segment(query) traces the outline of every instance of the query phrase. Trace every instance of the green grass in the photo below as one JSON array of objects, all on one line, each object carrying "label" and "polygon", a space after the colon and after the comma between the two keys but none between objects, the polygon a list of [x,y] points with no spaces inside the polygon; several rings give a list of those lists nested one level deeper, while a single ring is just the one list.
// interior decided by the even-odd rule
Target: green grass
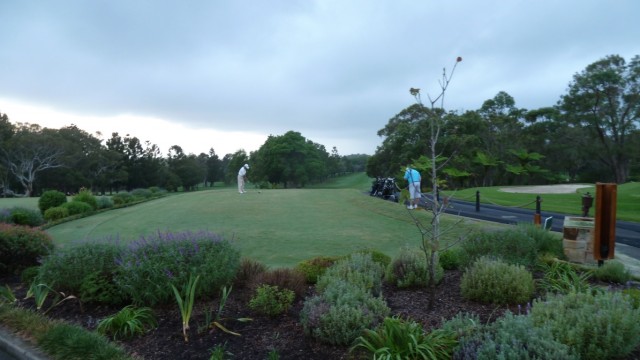
[{"label": "green grass", "polygon": [[[251,188],[248,193],[241,195],[233,188],[184,193],[154,200],[134,206],[105,212],[52,227],[47,230],[57,246],[67,246],[75,240],[88,239],[101,239],[118,236],[121,240],[130,241],[155,231],[209,230],[234,240],[243,256],[253,258],[273,267],[292,266],[303,260],[319,256],[344,255],[360,249],[376,249],[392,257],[404,245],[419,246],[420,234],[404,206],[367,195],[371,181],[361,173],[336,179],[337,187],[351,185],[345,188],[323,189],[256,190]],[[449,239],[456,239],[471,228],[496,227],[500,225],[465,219],[466,227],[459,227],[447,234]],[[414,211],[416,215],[427,225],[430,218],[426,211]],[[453,222],[455,218],[447,216],[444,221],[445,225]]]},{"label": "green grass", "polygon": [[[595,197],[595,185],[590,187],[578,189],[575,193],[567,194],[538,194],[512,193],[501,191],[505,186],[474,188],[465,189],[454,192],[446,192],[447,196],[452,194],[455,199],[471,201],[475,201],[475,197],[476,191],[480,191],[480,197],[481,203],[491,203],[506,206],[518,206],[529,204],[524,208],[535,209],[535,204],[536,196],[540,195],[542,200],[541,207],[542,211],[555,212],[572,215],[581,215],[582,200],[582,196],[588,192]],[[631,182],[617,186],[617,206],[616,211],[617,219],[636,222],[640,222],[640,183]],[[595,207],[592,207],[589,212],[590,216],[594,216]]]}]

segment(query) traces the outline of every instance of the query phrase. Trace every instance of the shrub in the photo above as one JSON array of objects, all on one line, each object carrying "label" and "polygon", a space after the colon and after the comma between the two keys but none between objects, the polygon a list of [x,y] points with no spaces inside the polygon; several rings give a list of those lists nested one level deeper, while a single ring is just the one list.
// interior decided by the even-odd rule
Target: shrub
[{"label": "shrub", "polygon": [[419,323],[409,320],[405,320],[395,317],[387,317],[376,330],[365,329],[364,334],[356,339],[356,343],[350,350],[363,349],[377,359],[444,359],[451,359],[456,342],[454,332],[438,329],[427,334]]},{"label": "shrub", "polygon": [[441,267],[445,270],[452,270],[461,268],[465,262],[465,252],[459,247],[455,247],[442,251],[439,255],[439,263]]},{"label": "shrub", "polygon": [[96,198],[97,204],[97,209],[105,209],[112,208],[114,205],[113,200],[108,196],[101,196]]},{"label": "shrub", "polygon": [[147,307],[137,308],[130,305],[125,307],[115,314],[107,317],[99,321],[97,328],[97,332],[104,335],[111,336],[115,340],[126,339],[130,339],[138,335],[144,334],[149,329],[154,328],[158,325],[151,309]]},{"label": "shrub", "polygon": [[138,188],[133,190],[129,193],[135,198],[140,199],[146,199],[151,198],[153,194],[151,190],[148,189]]},{"label": "shrub", "polygon": [[295,294],[292,290],[286,289],[282,289],[277,286],[273,286],[265,284],[259,286],[256,290],[256,294],[251,299],[249,303],[249,307],[258,313],[270,316],[275,316],[288,311],[294,300]]},{"label": "shrub", "polygon": [[293,291],[296,297],[302,297],[306,292],[307,288],[304,275],[294,269],[284,268],[276,268],[278,269],[268,270],[256,275],[251,282],[251,287],[255,289],[262,285],[269,285],[276,286],[280,289],[287,289]]},{"label": "shrub", "polygon": [[62,219],[69,216],[69,211],[67,208],[60,206],[56,207],[52,207],[48,209],[44,212],[44,219],[48,221],[54,221]]},{"label": "shrub", "polygon": [[306,334],[314,337],[323,342],[338,345],[349,345],[368,328],[374,328],[388,315],[390,311],[383,299],[372,296],[364,290],[342,281],[338,282],[329,286],[325,294],[313,297],[305,301],[301,314],[301,323]]},{"label": "shrub", "polygon": [[57,207],[67,202],[67,196],[63,193],[59,191],[55,190],[50,190],[44,192],[40,197],[38,201],[38,208],[43,215],[46,211],[46,210],[55,207]]},{"label": "shrub", "polygon": [[34,280],[38,277],[39,270],[39,266],[31,266],[23,269],[20,274],[20,281],[24,284],[32,284]]},{"label": "shrub", "polygon": [[580,359],[572,351],[570,347],[555,340],[548,327],[534,327],[529,316],[517,315],[508,312],[493,323],[484,327],[482,332],[478,333],[471,337],[462,338],[460,346],[456,350],[455,358],[463,358],[463,352],[475,354],[472,358],[489,360],[498,359],[557,359],[576,360]]},{"label": "shrub", "polygon": [[391,257],[379,251],[370,249],[366,249],[364,250],[360,250],[355,252],[354,254],[370,255],[373,261],[381,265],[383,269],[387,267],[391,262]]},{"label": "shrub", "polygon": [[87,203],[78,201],[72,201],[62,205],[63,208],[67,209],[69,216],[77,215],[87,213],[93,211],[93,207]]},{"label": "shrub", "polygon": [[307,283],[311,284],[315,284],[320,276],[323,275],[327,268],[328,268],[341,258],[339,257],[331,257],[324,256],[320,257],[317,257],[307,260],[302,261],[296,265],[295,269],[300,272],[305,276]]},{"label": "shrub", "polygon": [[40,258],[50,254],[53,249],[52,239],[46,232],[36,229],[18,225],[0,224],[0,274],[13,274],[31,266],[37,265]]},{"label": "shrub", "polygon": [[631,274],[629,270],[625,268],[624,264],[622,262],[615,260],[610,260],[605,262],[594,271],[594,276],[598,279],[602,281],[616,283],[620,284],[624,284],[631,279]]},{"label": "shrub", "polygon": [[263,263],[256,260],[251,259],[247,258],[242,258],[240,262],[239,269],[236,275],[234,282],[237,285],[241,287],[246,286],[254,280],[258,275],[267,271],[267,266]]},{"label": "shrub", "polygon": [[464,298],[479,301],[484,303],[507,304],[517,304],[524,303],[531,299],[534,293],[534,281],[531,273],[521,266],[508,264],[500,260],[495,260],[485,257],[479,259],[463,274],[461,282],[461,292]]},{"label": "shrub", "polygon": [[87,204],[90,205],[93,210],[99,209],[98,208],[97,200],[96,198],[92,193],[90,190],[85,189],[81,190],[80,190],[78,194],[73,197],[72,202],[82,202]]},{"label": "shrub", "polygon": [[590,289],[589,279],[591,274],[587,272],[580,273],[573,268],[571,264],[564,262],[554,261],[548,264],[542,262],[540,266],[544,274],[543,278],[538,281],[539,287],[547,292],[550,292],[564,294],[571,292],[588,292]]},{"label": "shrub", "polygon": [[321,293],[331,282],[341,279],[355,286],[360,287],[366,291],[370,292],[373,296],[377,296],[381,293],[383,270],[381,265],[373,261],[369,254],[352,254],[350,257],[342,259],[326,270],[325,274],[319,278],[315,289]]},{"label": "shrub", "polygon": [[632,304],[633,308],[636,309],[640,308],[640,289],[636,288],[628,288],[623,290],[622,289],[622,294],[626,296],[628,301]]},{"label": "shrub", "polygon": [[501,258],[509,263],[527,266],[532,266],[537,263],[538,251],[536,241],[524,231],[522,227],[516,227],[505,230],[490,232],[480,232],[473,235],[466,239],[460,246],[464,251],[467,264],[473,263],[478,258],[484,256],[493,256]]},{"label": "shrub", "polygon": [[634,308],[625,296],[618,292],[602,292],[594,295],[582,293],[570,293],[566,295],[550,295],[544,300],[534,300],[530,315],[534,325],[538,327],[548,326],[555,339],[562,343],[572,347],[582,359],[599,359],[622,358],[631,353],[640,343],[640,310]]},{"label": "shrub", "polygon": [[535,244],[536,252],[539,254],[546,254],[551,255],[557,258],[564,258],[563,244],[561,235],[547,230],[540,226],[537,226],[532,224],[520,223],[516,228],[521,231],[531,238]]},{"label": "shrub", "polygon": [[39,270],[39,279],[45,283],[50,284],[59,291],[76,295],[82,302],[96,302],[118,304],[123,300],[123,294],[114,286],[113,275],[117,269],[116,260],[120,255],[122,248],[117,242],[104,240],[79,243],[72,245],[66,249],[57,251],[45,258]]},{"label": "shrub", "polygon": [[129,244],[118,261],[119,266],[115,281],[124,292],[131,296],[135,303],[153,305],[172,301],[173,295],[170,285],[179,287],[187,283],[190,273],[201,276],[196,296],[213,297],[222,287],[231,283],[235,276],[239,266],[240,258],[239,251],[220,236],[207,231],[193,232],[188,231],[177,233],[166,233],[158,232],[139,239]]},{"label": "shrub", "polygon": [[48,355],[55,359],[81,359],[104,360],[119,360],[130,359],[125,350],[109,342],[108,339],[96,333],[87,331],[82,326],[62,323],[54,323],[48,331],[39,336],[37,340],[39,347],[43,349]]},{"label": "shrub", "polygon": [[19,207],[14,207],[9,210],[10,212],[9,218],[11,223],[18,225],[22,225],[32,227],[36,227],[42,225],[44,221],[42,214],[37,210],[27,208]]},{"label": "shrub", "polygon": [[121,192],[114,194],[111,198],[113,201],[114,205],[121,205],[129,203],[135,200],[134,199],[133,197],[130,193],[126,192]]},{"label": "shrub", "polygon": [[[403,248],[393,260],[387,268],[385,276],[386,281],[394,284],[400,288],[415,287],[426,287],[429,280],[429,271],[424,254],[416,250],[407,248]],[[436,283],[438,283],[444,278],[444,269],[440,266],[436,266]]]}]

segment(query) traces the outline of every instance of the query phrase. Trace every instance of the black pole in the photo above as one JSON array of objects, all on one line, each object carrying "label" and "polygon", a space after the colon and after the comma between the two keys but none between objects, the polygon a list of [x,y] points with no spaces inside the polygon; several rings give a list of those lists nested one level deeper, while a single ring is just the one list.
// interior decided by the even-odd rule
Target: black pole
[{"label": "black pole", "polygon": [[541,197],[538,195],[536,198],[536,214],[541,214]]},{"label": "black pole", "polygon": [[476,202],[475,211],[478,212],[480,211],[480,192],[478,191],[476,191]]}]

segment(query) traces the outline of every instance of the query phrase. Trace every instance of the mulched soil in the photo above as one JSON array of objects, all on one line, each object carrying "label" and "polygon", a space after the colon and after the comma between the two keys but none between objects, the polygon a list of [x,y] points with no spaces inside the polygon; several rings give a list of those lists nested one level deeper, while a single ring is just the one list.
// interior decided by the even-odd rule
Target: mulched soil
[{"label": "mulched soil", "polygon": [[[181,317],[177,305],[155,308],[154,313],[158,321],[158,327],[143,336],[119,343],[131,354],[142,359],[209,359],[212,348],[223,345],[229,359],[268,359],[269,352],[276,351],[280,359],[356,359],[356,354],[350,353],[348,347],[323,344],[305,335],[299,320],[304,299],[298,299],[288,313],[272,318],[253,314],[247,305],[252,294],[250,290],[233,288],[223,311],[224,324],[228,329],[241,334],[241,336],[230,335],[218,329],[203,329],[206,310],[217,312],[218,300],[197,304],[190,325],[189,342],[185,342],[182,333]],[[518,308],[475,303],[460,296],[461,271],[447,271],[444,280],[436,289],[435,309],[428,310],[429,295],[426,289],[399,289],[394,286],[384,285],[383,294],[393,314],[418,321],[427,329],[438,327],[444,319],[451,318],[460,312],[471,312],[477,314],[483,322],[490,322],[499,317],[508,309],[517,314]],[[60,319],[94,329],[98,320],[119,311],[121,307],[92,306],[86,305],[81,308],[77,301],[71,300],[53,308],[48,315],[53,318]],[[10,283],[16,294],[24,299],[25,287],[17,284],[15,279],[0,279],[0,283]],[[33,308],[33,300],[20,300],[20,307]],[[249,316],[253,321],[244,323],[232,320]],[[309,286],[307,296],[313,295],[314,289]],[[637,350],[630,359],[637,359],[640,354]]]}]

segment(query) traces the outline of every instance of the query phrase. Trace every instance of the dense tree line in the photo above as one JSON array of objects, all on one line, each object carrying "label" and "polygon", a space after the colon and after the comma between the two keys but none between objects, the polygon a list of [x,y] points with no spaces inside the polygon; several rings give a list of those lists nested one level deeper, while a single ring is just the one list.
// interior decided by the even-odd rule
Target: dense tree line
[{"label": "dense tree line", "polygon": [[[438,147],[441,181],[452,187],[555,183],[562,182],[623,182],[640,179],[640,59],[637,55],[628,63],[620,56],[610,55],[592,64],[574,76],[565,95],[553,106],[530,110],[516,107],[515,99],[503,91],[483,103],[480,109],[462,112],[441,112],[440,137]],[[430,131],[429,111],[443,111],[430,109],[415,104],[408,107],[389,120],[386,126],[377,132],[384,140],[367,164],[368,176],[399,176],[407,163],[427,171],[431,166],[425,158]]]},{"label": "dense tree line", "polygon": [[298,133],[292,131],[280,136],[271,136],[260,149],[248,156],[243,149],[220,159],[212,147],[208,153],[186,154],[178,144],[170,147],[164,156],[157,145],[133,136],[114,133],[105,141],[80,129],[74,125],[58,129],[43,128],[36,124],[11,123],[7,114],[0,114],[0,190],[3,196],[17,193],[35,197],[44,191],[53,189],[73,194],[83,187],[99,193],[110,193],[139,188],[160,187],[172,191],[183,190],[188,191],[200,186],[211,187],[216,182],[223,181],[228,184],[235,182],[238,169],[245,163],[251,163],[250,180],[254,182],[268,182],[275,186],[303,186],[309,183],[321,181],[338,173],[364,171],[367,155],[340,156],[335,148],[331,154],[327,153],[324,147],[305,139]]}]

